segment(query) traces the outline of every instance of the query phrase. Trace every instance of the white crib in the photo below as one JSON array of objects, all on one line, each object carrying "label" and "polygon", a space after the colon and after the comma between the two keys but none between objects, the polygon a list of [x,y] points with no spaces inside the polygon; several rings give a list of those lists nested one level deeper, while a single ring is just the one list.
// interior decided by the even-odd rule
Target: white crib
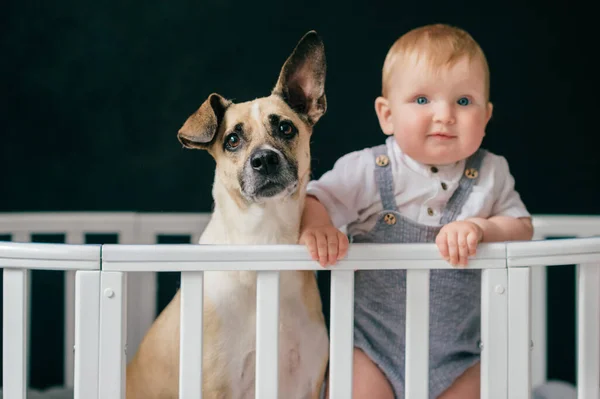
[{"label": "white crib", "polygon": [[[123,397],[125,364],[156,315],[156,272],[181,271],[182,310],[180,378],[181,398],[200,398],[202,319],[187,316],[202,306],[202,271],[220,269],[258,270],[257,327],[257,399],[276,398],[277,387],[276,370],[277,315],[278,269],[320,269],[302,246],[253,246],[219,247],[171,244],[154,245],[158,235],[188,235],[194,244],[210,217],[206,214],[82,213],[13,213],[0,216],[0,265],[3,269],[3,398],[24,399],[28,380],[29,270],[65,270],[65,309],[64,364],[65,386],[72,388],[76,399],[113,399]],[[600,216],[555,216],[535,215],[536,242],[482,244],[469,267],[482,269],[482,398],[531,398],[532,387],[546,381],[546,329],[545,274],[547,266],[577,264],[577,387],[579,398],[600,398]],[[407,312],[406,397],[412,399],[427,398],[429,269],[450,267],[439,256],[434,244],[362,245],[351,246],[348,257],[331,271],[330,356],[330,398],[351,398],[351,364],[354,269],[407,268]],[[30,243],[33,233],[63,233],[66,244]],[[118,234],[117,244],[86,244],[87,234]],[[545,237],[577,237],[549,240]]]}]

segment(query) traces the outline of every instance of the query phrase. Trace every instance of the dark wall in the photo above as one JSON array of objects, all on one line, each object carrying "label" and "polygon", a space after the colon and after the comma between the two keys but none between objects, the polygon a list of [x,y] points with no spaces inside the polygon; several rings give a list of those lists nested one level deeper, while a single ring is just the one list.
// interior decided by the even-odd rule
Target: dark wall
[{"label": "dark wall", "polygon": [[376,2],[363,2],[353,7],[313,2],[268,2],[217,1],[191,2],[136,1],[118,2],[10,2],[0,18],[2,95],[0,157],[3,169],[0,211],[25,210],[96,210],[209,211],[213,163],[206,153],[181,149],[175,134],[190,113],[213,91],[240,102],[267,94],[275,82],[280,67],[299,38],[309,29],[317,29],[325,41],[328,60],[328,113],[317,126],[313,143],[315,177],[331,167],[335,159],[346,152],[382,142],[372,103],[380,90],[380,72],[387,49],[400,34],[418,25],[441,21],[465,27],[480,43],[488,56],[491,70],[491,98],[495,106],[484,147],[508,157],[519,190],[530,210],[536,213],[598,213],[597,176],[600,166],[594,145],[591,75],[590,27],[570,10],[488,6],[485,13],[434,11],[446,3],[439,0],[420,8],[402,1],[379,6]]},{"label": "dark wall", "polygon": [[[313,142],[313,175],[318,178],[343,153],[384,142],[374,114],[373,100],[380,92],[380,72],[387,49],[399,35],[414,27],[433,22],[447,22],[467,29],[485,50],[491,69],[491,99],[495,107],[483,146],[508,158],[519,192],[532,213],[600,214],[598,179],[600,167],[596,145],[595,92],[591,90],[593,25],[573,6],[536,7],[495,2],[476,9],[436,0],[422,3],[364,1],[357,4],[324,2],[247,1],[70,1],[40,2],[11,0],[0,12],[0,93],[0,212],[19,211],[133,210],[210,212],[214,162],[205,152],[184,150],[175,138],[178,128],[212,91],[239,102],[269,94],[281,66],[300,37],[308,30],[317,29],[325,42],[328,61],[327,91],[329,111],[316,127]],[[573,380],[573,347],[572,339],[573,303],[569,298],[556,300],[565,282],[572,291],[572,268],[566,267],[551,273],[549,298],[558,304],[549,315],[552,323],[550,345],[558,345],[550,357],[549,376]],[[35,380],[41,386],[56,382],[42,375]]]}]

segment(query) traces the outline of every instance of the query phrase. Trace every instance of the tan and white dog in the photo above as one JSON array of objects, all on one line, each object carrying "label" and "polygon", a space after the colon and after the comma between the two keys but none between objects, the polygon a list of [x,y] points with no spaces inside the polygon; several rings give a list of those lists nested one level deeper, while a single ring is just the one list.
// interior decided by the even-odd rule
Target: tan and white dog
[{"label": "tan and white dog", "polygon": [[[185,147],[207,150],[217,162],[212,193],[215,203],[211,219],[200,240],[200,244],[297,244],[300,222],[310,170],[310,139],[314,125],[326,111],[324,88],[326,64],[323,44],[315,32],[311,31],[302,38],[283,66],[278,81],[270,96],[243,103],[235,104],[216,94],[211,94],[195,113],[190,116],[178,133],[178,138]],[[254,398],[256,318],[256,272],[205,272],[203,387],[203,398],[236,399]],[[318,398],[328,359],[328,338],[315,277],[313,271],[288,271],[280,273],[279,399],[303,399]],[[180,291],[152,325],[127,369],[127,399],[178,399],[180,309]]]}]

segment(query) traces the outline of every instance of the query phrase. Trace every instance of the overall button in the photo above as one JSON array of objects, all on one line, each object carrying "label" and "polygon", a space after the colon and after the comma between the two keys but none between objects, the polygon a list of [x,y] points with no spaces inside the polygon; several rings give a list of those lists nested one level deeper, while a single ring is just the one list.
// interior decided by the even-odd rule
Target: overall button
[{"label": "overall button", "polygon": [[434,212],[432,208],[428,208],[427,211],[427,212],[429,216],[433,216],[434,214]]},{"label": "overall button", "polygon": [[477,169],[473,168],[469,168],[465,170],[465,176],[470,179],[472,179],[477,178],[478,174],[478,173]]},{"label": "overall button", "polygon": [[447,190],[448,187],[446,183],[444,181],[443,183],[442,181],[441,186],[443,190]]},{"label": "overall button", "polygon": [[394,225],[396,222],[396,217],[395,215],[391,213],[387,213],[384,217],[384,222],[389,225]]},{"label": "overall button", "polygon": [[381,167],[386,166],[387,166],[389,162],[389,158],[385,155],[380,155],[376,157],[376,164]]}]

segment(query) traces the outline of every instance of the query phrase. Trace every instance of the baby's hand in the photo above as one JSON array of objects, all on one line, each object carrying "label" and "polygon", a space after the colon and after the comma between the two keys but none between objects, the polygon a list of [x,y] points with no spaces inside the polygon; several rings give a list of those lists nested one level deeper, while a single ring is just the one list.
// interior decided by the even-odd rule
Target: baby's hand
[{"label": "baby's hand", "polygon": [[476,254],[477,244],[483,239],[483,229],[478,225],[469,221],[455,221],[443,226],[436,238],[436,243],[442,257],[454,266],[460,265],[465,267],[468,261],[468,257]]},{"label": "baby's hand", "polygon": [[332,225],[329,224],[320,226],[308,227],[302,231],[298,243],[306,245],[313,260],[319,261],[321,266],[332,265],[345,256],[347,252],[349,243],[347,236]]}]

